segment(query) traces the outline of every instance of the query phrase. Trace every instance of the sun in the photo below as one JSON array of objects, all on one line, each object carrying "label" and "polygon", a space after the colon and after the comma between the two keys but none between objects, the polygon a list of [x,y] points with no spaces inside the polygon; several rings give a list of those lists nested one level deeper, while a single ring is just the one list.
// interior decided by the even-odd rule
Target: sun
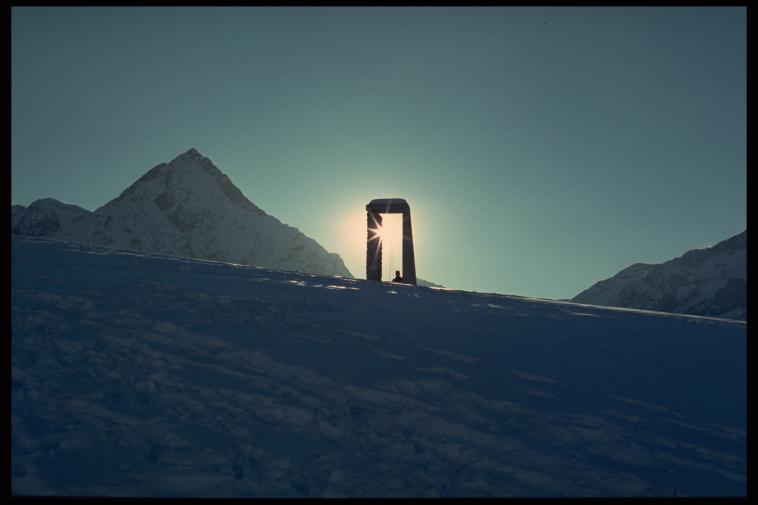
[{"label": "sun", "polygon": [[382,223],[381,225],[375,222],[369,228],[369,240],[378,240],[386,246],[388,244],[402,239],[402,225],[401,216],[389,214],[390,215],[382,215]]},{"label": "sun", "polygon": [[371,216],[373,222],[368,228],[368,240],[377,240],[381,243],[386,236],[386,232],[383,226],[381,225]]}]

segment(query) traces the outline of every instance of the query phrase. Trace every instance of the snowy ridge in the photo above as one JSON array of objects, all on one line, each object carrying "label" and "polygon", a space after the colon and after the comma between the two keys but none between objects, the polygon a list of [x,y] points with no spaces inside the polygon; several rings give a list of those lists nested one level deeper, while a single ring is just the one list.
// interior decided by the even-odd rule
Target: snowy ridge
[{"label": "snowy ridge", "polygon": [[745,231],[710,248],[692,250],[679,257],[658,265],[635,264],[608,279],[601,281],[574,297],[572,301],[591,304],[656,310],[660,311],[703,315],[734,319],[746,319],[747,310],[746,299],[746,288],[747,240]]},{"label": "snowy ridge", "polygon": [[423,287],[439,288],[443,288],[444,286],[432,282],[427,280],[423,279],[417,277],[417,285]]},{"label": "snowy ridge", "polygon": [[62,231],[82,226],[90,212],[78,206],[63,203],[51,198],[46,198],[35,201],[27,208],[20,205],[14,205],[11,209],[11,220],[12,234],[31,236],[52,236]]},{"label": "snowy ridge", "polygon": [[[51,237],[55,239],[191,258],[216,260],[271,268],[352,277],[339,255],[328,251],[295,228],[282,223],[250,202],[212,162],[193,148],[168,163],[162,163],[151,169],[116,198],[92,213],[86,212],[82,219],[65,221],[59,226],[40,228],[43,232],[27,233],[23,221],[14,227],[14,234]],[[12,225],[18,211],[12,208]]]},{"label": "snowy ridge", "polygon": [[12,237],[11,484],[13,494],[49,495],[256,497],[307,496],[745,496],[746,487],[746,323],[672,314],[664,315],[507,296],[385,284],[154,255],[34,238]]}]

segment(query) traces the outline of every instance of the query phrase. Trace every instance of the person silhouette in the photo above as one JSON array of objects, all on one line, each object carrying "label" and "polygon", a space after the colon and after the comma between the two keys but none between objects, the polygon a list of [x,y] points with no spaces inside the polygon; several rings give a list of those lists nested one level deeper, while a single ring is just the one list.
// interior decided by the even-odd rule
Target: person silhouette
[{"label": "person silhouette", "polygon": [[404,281],[400,274],[400,272],[401,271],[397,270],[395,272],[395,277],[392,281],[392,282],[396,282],[403,283]]}]

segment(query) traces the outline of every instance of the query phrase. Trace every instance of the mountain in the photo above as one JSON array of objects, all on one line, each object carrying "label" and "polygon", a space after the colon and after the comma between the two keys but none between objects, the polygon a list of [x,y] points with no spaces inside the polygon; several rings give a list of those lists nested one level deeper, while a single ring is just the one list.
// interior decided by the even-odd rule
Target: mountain
[{"label": "mountain", "polygon": [[652,310],[736,319],[746,319],[746,288],[747,240],[746,230],[709,248],[692,250],[679,257],[661,264],[634,264],[608,279],[599,282],[574,297],[571,301],[581,303]]},{"label": "mountain", "polygon": [[745,322],[594,306],[510,296],[384,284],[369,281],[254,268],[23,237],[12,237],[9,384],[9,482],[12,495],[179,497],[288,497],[651,496],[746,496],[747,487],[747,326]]},{"label": "mountain", "polygon": [[91,212],[75,205],[66,204],[51,198],[46,198],[35,201],[27,208],[20,205],[12,205],[11,210],[11,218],[12,234],[28,236],[52,236],[64,230],[70,230],[82,225]]},{"label": "mountain", "polygon": [[[295,228],[282,223],[250,202],[234,184],[207,158],[193,148],[169,162],[155,166],[113,200],[91,213],[82,214],[75,219],[56,219],[55,211],[71,213],[70,209],[50,199],[36,202],[25,211],[12,210],[12,224],[18,211],[25,213],[13,229],[14,234],[48,237],[61,240],[184,257],[228,262],[276,269],[352,277],[339,255],[328,251]],[[46,213],[37,212],[29,225],[29,211],[42,201]]]},{"label": "mountain", "polygon": [[26,207],[19,205],[11,205],[11,228],[13,233],[13,228],[23,215]]},{"label": "mountain", "polygon": [[417,278],[417,285],[420,286],[425,287],[429,287],[444,288],[444,286],[434,283],[430,281],[419,278]]}]

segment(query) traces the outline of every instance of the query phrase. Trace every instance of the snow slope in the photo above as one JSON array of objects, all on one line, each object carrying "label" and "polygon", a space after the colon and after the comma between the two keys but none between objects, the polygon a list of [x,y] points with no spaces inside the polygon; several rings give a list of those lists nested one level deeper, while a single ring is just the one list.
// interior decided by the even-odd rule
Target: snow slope
[{"label": "snow slope", "polygon": [[747,262],[747,240],[745,231],[708,248],[692,250],[679,257],[661,264],[634,264],[608,279],[601,281],[574,297],[572,301],[589,304],[646,309],[746,320],[747,308],[746,296],[747,284],[746,266]]},{"label": "snow slope", "polygon": [[[146,173],[120,195],[92,213],[76,207],[87,215],[75,221],[62,218],[60,226],[52,210],[44,214],[45,219],[55,225],[24,227],[27,215],[13,229],[14,235],[47,236],[55,239],[191,258],[215,260],[280,269],[352,277],[338,254],[328,252],[319,244],[296,229],[267,214],[248,200],[236,186],[208,159],[194,149],[190,149],[170,162],[157,165]],[[52,199],[44,199],[31,204],[29,211],[41,202],[46,202],[46,209],[56,203],[55,209],[69,212],[68,207]],[[12,226],[19,209],[12,207]]]},{"label": "snow slope", "polygon": [[12,237],[12,389],[11,486],[15,495],[202,496],[629,496],[745,495],[746,491],[746,324],[737,321],[588,306],[528,298],[385,284],[130,252],[36,238]]}]

